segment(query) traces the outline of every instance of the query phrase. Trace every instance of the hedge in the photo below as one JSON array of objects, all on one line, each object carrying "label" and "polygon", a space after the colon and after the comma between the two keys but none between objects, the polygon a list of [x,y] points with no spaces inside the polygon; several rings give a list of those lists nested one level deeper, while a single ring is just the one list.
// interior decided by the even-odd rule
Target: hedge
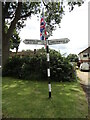
[{"label": "hedge", "polygon": [[[46,52],[40,53],[37,51],[37,54],[36,54],[32,56],[23,56],[25,57],[16,56],[9,58],[9,59],[3,69],[3,76],[11,76],[23,79],[27,79],[29,80],[33,78],[34,80],[34,78],[38,80],[44,79],[42,80],[47,80],[47,65]],[[53,81],[70,81],[75,80],[75,71],[73,67],[65,57],[62,57],[60,53],[54,50],[50,50],[50,68],[51,74],[50,79]]]}]

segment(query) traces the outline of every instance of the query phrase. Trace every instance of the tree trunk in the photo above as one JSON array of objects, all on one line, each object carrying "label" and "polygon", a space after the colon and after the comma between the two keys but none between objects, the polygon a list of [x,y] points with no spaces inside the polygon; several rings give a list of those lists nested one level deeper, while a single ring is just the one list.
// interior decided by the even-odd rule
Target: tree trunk
[{"label": "tree trunk", "polygon": [[[19,1],[18,6],[15,13],[15,17],[11,23],[11,24],[6,34],[5,31],[5,14],[8,9],[5,11],[5,9],[3,7],[3,1],[2,4],[2,68],[3,68],[7,61],[9,57],[9,53],[10,43],[9,41],[14,29],[15,29],[17,23],[20,19],[21,10],[22,6],[22,2],[20,2]],[[8,8],[7,6],[6,8]]]},{"label": "tree trunk", "polygon": [[2,4],[2,69],[6,63],[9,56],[9,40],[5,33],[5,11],[3,7],[3,1]]},{"label": "tree trunk", "polygon": [[18,52],[18,47],[16,47],[16,55]]},{"label": "tree trunk", "polygon": [[4,35],[2,42],[2,66],[3,68],[6,63],[9,57],[9,42],[8,37],[7,39]]}]

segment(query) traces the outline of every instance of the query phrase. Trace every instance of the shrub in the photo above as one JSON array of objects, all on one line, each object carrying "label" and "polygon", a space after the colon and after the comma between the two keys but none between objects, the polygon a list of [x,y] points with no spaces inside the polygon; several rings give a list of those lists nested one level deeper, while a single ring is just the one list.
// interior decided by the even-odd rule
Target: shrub
[{"label": "shrub", "polygon": [[[44,50],[42,53],[39,53],[34,55],[30,57],[30,56],[19,57],[17,56],[10,58],[9,59],[3,70],[3,75],[6,76],[12,76],[24,79],[28,79],[35,78],[39,80],[39,79],[43,79],[47,80],[47,65],[46,54]],[[56,81],[71,81],[75,79],[74,69],[73,67],[66,58],[62,57],[60,53],[59,53],[54,50],[50,50],[50,62],[51,80]]]},{"label": "shrub", "polygon": [[3,72],[3,76],[13,76],[20,77],[21,73],[21,71],[22,67],[21,69],[23,62],[20,57],[16,56],[14,57],[8,59],[10,60],[8,60],[6,65],[4,66],[3,70],[2,74]]}]

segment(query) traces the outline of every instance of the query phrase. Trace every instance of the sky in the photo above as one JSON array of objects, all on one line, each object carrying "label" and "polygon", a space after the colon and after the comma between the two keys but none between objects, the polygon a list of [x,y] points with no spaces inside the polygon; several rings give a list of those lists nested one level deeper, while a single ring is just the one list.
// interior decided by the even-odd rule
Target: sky
[{"label": "sky", "polygon": [[[54,32],[53,30],[53,36],[52,36],[48,39],[53,39],[66,38],[70,39],[70,42],[66,44],[53,45],[49,47],[52,49],[54,49],[58,51],[62,54],[66,54],[67,55],[71,53],[72,54],[77,54],[78,56],[79,52],[80,52],[88,47],[88,1],[90,0],[86,0],[84,4],[81,6],[80,7],[76,6],[75,7],[73,11],[71,12],[70,13],[68,7],[66,7],[65,15],[63,17],[61,21],[61,25],[60,23],[61,28],[57,28]],[[40,39],[40,15],[38,19],[37,16],[32,16],[31,19],[29,17],[26,22],[25,20],[26,26],[21,30],[20,35],[20,37],[22,41],[21,42],[19,47],[19,51],[30,49],[31,50],[38,49],[44,46],[38,45],[27,45],[23,43],[23,40],[28,39]]]}]

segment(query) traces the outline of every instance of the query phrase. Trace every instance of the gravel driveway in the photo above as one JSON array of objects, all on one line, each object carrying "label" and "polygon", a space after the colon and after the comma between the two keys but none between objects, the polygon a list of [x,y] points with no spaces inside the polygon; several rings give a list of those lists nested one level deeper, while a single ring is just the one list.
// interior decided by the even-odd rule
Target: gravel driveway
[{"label": "gravel driveway", "polygon": [[83,89],[86,94],[86,95],[88,102],[88,110],[89,114],[88,112],[88,118],[90,118],[90,72],[85,72],[77,70],[76,73],[77,71],[77,77],[80,78],[80,83]]}]

